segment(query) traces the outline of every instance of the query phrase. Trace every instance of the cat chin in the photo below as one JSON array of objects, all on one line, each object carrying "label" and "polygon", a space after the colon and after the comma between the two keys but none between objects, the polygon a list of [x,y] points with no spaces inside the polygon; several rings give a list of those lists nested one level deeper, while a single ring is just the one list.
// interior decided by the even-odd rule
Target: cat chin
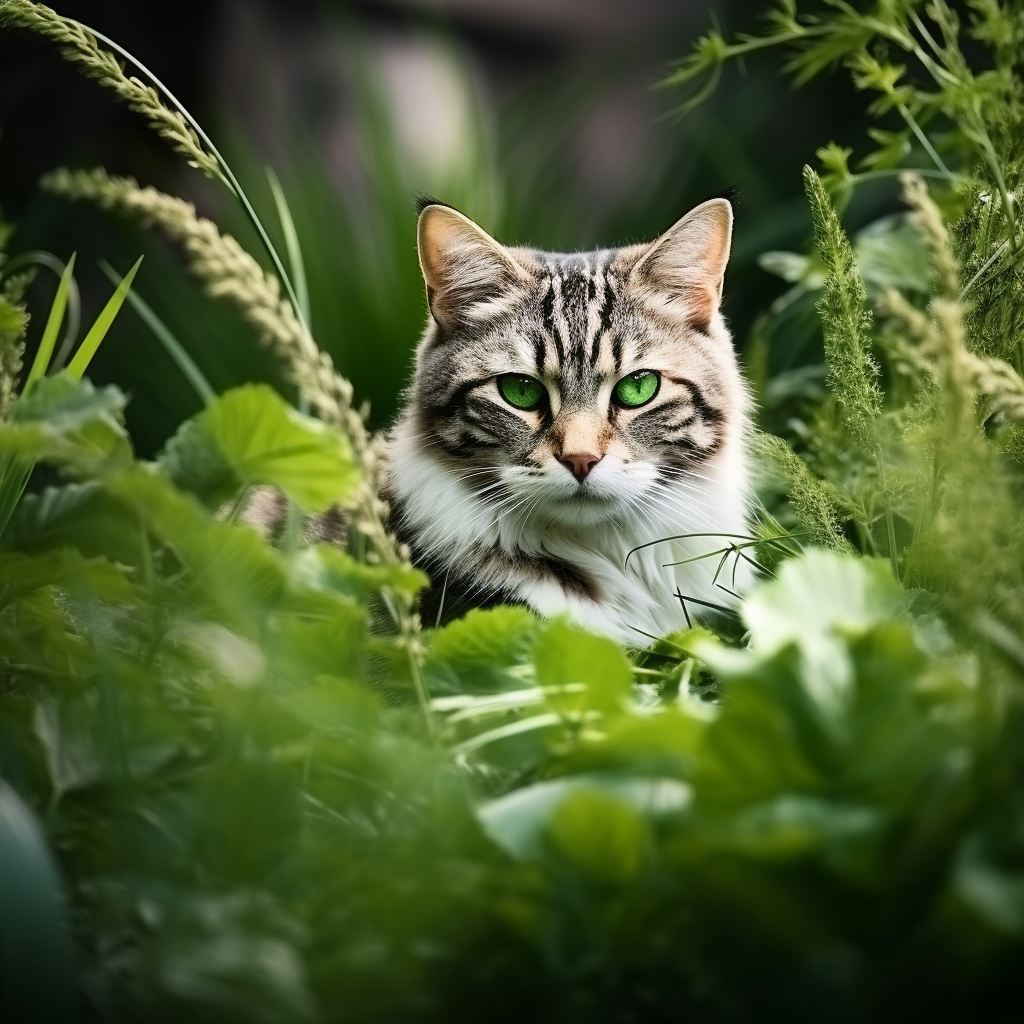
[{"label": "cat chin", "polygon": [[568,527],[585,526],[595,526],[620,517],[625,510],[619,501],[603,497],[581,497],[551,501],[540,506],[534,511],[534,517],[538,522],[545,521],[549,524]]}]

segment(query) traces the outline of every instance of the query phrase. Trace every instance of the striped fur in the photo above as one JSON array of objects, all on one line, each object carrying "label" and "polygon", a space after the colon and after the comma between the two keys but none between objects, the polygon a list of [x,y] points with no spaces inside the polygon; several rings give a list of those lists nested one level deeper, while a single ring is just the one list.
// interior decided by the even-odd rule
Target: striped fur
[{"label": "striped fur", "polygon": [[[652,244],[571,255],[503,247],[459,212],[430,204],[420,213],[419,246],[431,315],[418,350],[415,377],[404,412],[389,436],[387,489],[395,527],[434,582],[424,619],[445,619],[469,605],[511,601],[525,603],[544,615],[566,614],[583,625],[634,644],[681,627],[709,604],[728,604],[729,594],[713,582],[719,556],[664,567],[721,548],[746,531],[748,488],[746,457],[749,400],[720,310],[722,279],[729,252],[732,218],[729,202],[717,198],[698,207]],[[496,379],[511,372],[540,379],[548,395],[536,411],[521,411],[502,398]],[[639,370],[657,371],[661,384],[653,400],[639,408],[623,408],[612,399],[615,382]],[[739,590],[748,578],[742,561],[734,577],[732,562],[718,581]],[[572,468],[577,453],[586,453],[590,474],[578,479]],[[667,541],[680,534],[712,535]],[[660,540],[628,557],[632,548]]]}]

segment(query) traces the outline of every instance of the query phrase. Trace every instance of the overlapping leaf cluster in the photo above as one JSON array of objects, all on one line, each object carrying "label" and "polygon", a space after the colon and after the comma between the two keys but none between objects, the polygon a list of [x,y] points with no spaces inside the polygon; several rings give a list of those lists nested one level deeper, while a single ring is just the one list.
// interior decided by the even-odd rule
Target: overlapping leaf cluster
[{"label": "overlapping leaf cluster", "polygon": [[[553,1022],[994,1019],[1016,992],[1024,940],[1024,763],[1021,757],[1024,585],[1018,402],[1017,261],[1006,138],[984,119],[1016,89],[1004,73],[980,110],[1007,190],[986,186],[986,154],[963,160],[967,212],[952,231],[916,178],[905,183],[914,218],[875,226],[850,245],[825,186],[808,173],[818,255],[773,257],[800,291],[819,295],[830,395],[794,429],[799,449],[766,434],[760,445],[789,487],[788,514],[824,545],[788,560],[741,604],[741,644],[699,628],[634,652],[515,607],[474,612],[440,631],[418,631],[408,614],[423,578],[398,560],[374,564],[340,548],[309,543],[300,514],[365,500],[363,449],[258,385],[213,397],[152,463],[136,460],[123,427],[124,395],[65,373],[38,374],[18,393],[26,316],[18,280],[0,295],[0,492],[14,495],[0,541],[0,1001],[21,1019],[47,1005],[97,1020],[256,1022],[528,1019]],[[909,25],[920,43],[919,4],[908,0],[865,13],[836,2],[807,22],[784,4],[781,25],[801,45],[801,67],[811,73]],[[276,547],[238,519],[250,488],[277,486],[295,509]],[[1012,72],[1018,8],[977,2],[974,32]],[[945,91],[933,117],[970,113],[973,75],[944,36],[945,62],[969,91],[958,107]],[[917,126],[929,128],[927,103],[882,74]],[[966,115],[954,147],[985,146]],[[928,18],[949,28],[948,6],[932,3]],[[72,975],[60,927],[74,939]],[[30,23],[39,5],[17,2]]]}]

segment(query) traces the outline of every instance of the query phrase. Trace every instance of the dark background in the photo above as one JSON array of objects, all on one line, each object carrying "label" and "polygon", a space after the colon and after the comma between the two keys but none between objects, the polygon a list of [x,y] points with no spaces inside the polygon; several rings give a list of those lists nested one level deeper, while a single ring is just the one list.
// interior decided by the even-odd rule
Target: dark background
[{"label": "dark background", "polygon": [[[741,352],[755,318],[785,286],[756,265],[764,250],[806,249],[809,221],[800,186],[800,169],[826,139],[854,143],[863,137],[860,101],[838,76],[826,87],[792,92],[771,58],[728,71],[713,101],[683,121],[671,114],[681,95],[654,87],[715,18],[729,31],[755,30],[739,1],[715,6],[664,0],[451,0],[336,2],[308,0],[185,0],[171,6],[104,0],[65,0],[56,9],[113,37],[165,82],[208,130],[253,194],[268,226],[277,224],[262,168],[271,164],[282,180],[302,242],[312,296],[314,334],[372,405],[374,425],[385,425],[393,414],[425,312],[415,261],[413,196],[421,191],[453,203],[502,240],[570,251],[652,238],[704,197],[737,187],[737,229],[726,307]],[[134,286],[174,331],[218,390],[252,379],[277,379],[277,369],[232,311],[201,296],[171,245],[130,223],[41,195],[37,179],[50,168],[102,166],[187,198],[260,256],[256,241],[228,195],[188,166],[108,92],[62,61],[54,45],[19,31],[0,35],[0,209],[18,228],[9,252],[40,248],[66,258],[76,250],[87,324],[111,290],[95,263],[103,256],[123,273],[141,252],[147,256]],[[125,308],[93,365],[93,380],[116,383],[132,395],[128,421],[141,454],[153,452],[200,401],[146,328]],[[796,323],[791,338],[776,331],[770,350],[773,370],[816,359],[815,341]],[[56,281],[41,275],[30,296],[37,336]]]}]

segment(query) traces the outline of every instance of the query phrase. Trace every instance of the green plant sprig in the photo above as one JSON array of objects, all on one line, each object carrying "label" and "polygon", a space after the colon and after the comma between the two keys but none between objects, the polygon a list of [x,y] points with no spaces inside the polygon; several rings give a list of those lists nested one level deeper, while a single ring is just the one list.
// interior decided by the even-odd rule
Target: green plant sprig
[{"label": "green plant sprig", "polygon": [[[1006,42],[1008,28],[999,20],[1005,17],[998,5],[974,3],[970,33],[993,52],[996,70],[974,73],[959,46],[960,20],[944,0],[909,0],[905,3],[879,5],[873,13],[861,12],[842,0],[824,0],[825,13],[798,12],[796,0],[782,0],[768,16],[769,29],[763,36],[741,35],[738,42],[729,43],[718,28],[702,37],[689,55],[660,84],[665,88],[687,87],[706,76],[707,81],[677,107],[681,114],[688,114],[712,95],[727,63],[772,47],[792,51],[784,69],[799,87],[837,64],[849,69],[855,87],[880,94],[871,109],[878,114],[894,109],[944,178],[956,182],[963,175],[948,165],[935,141],[925,131],[926,124],[939,112],[949,118],[974,150],[1000,196],[1012,244],[1016,249],[1016,204],[1009,191],[989,126],[994,117],[990,108],[1004,106],[1019,87],[1011,71],[1016,57]],[[935,87],[930,90],[907,81],[907,68],[876,54],[876,44],[895,46],[913,58]],[[935,38],[916,8],[923,7],[941,36],[941,42]],[[890,156],[879,149],[865,158],[866,165]]]}]

